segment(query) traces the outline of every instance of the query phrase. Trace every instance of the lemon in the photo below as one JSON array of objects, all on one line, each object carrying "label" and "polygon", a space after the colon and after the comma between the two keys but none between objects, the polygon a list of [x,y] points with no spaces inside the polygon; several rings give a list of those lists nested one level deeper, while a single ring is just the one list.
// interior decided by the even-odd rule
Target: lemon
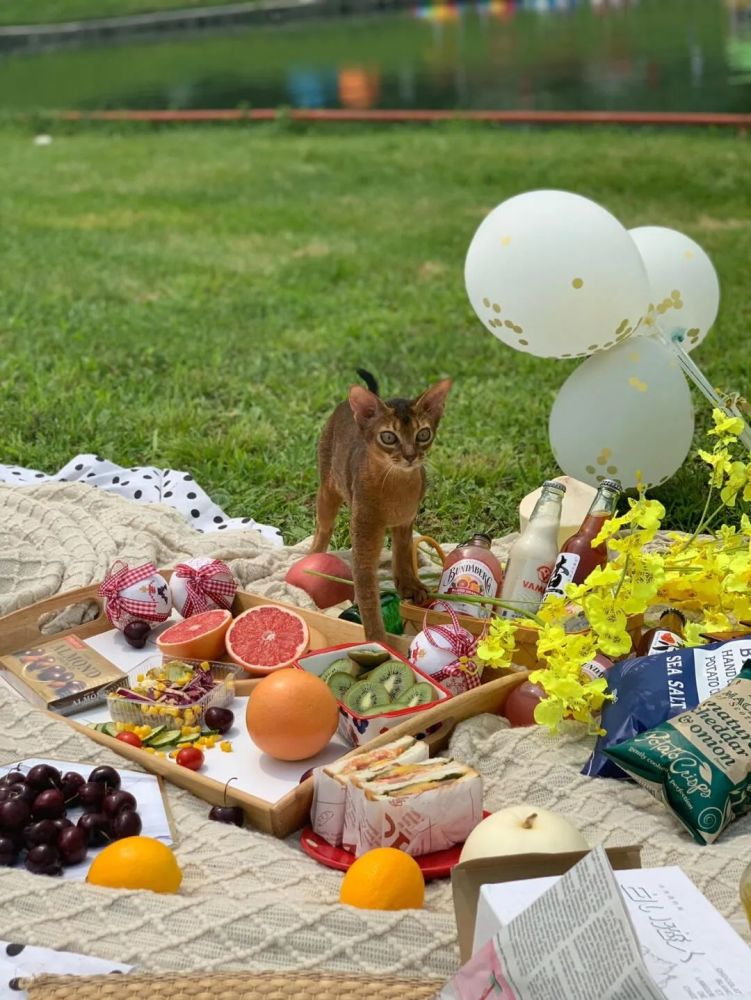
[{"label": "lemon", "polygon": [[148,890],[159,893],[176,893],[182,881],[182,872],[171,849],[159,841],[149,837],[135,836],[116,841],[107,846],[93,860],[87,876],[87,882],[94,885],[113,888],[140,890]]}]

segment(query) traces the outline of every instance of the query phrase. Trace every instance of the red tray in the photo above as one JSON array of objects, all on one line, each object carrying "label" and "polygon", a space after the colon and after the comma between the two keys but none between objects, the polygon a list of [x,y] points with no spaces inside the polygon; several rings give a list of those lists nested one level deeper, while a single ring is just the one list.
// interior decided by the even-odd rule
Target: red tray
[{"label": "red tray", "polygon": [[[317,834],[308,826],[302,831],[300,843],[303,851],[322,865],[340,871],[347,871],[356,859],[353,853],[331,845]],[[426,880],[449,877],[452,869],[459,861],[463,844],[459,844],[449,849],[419,856],[415,858]],[[491,814],[484,811],[483,818]]]}]

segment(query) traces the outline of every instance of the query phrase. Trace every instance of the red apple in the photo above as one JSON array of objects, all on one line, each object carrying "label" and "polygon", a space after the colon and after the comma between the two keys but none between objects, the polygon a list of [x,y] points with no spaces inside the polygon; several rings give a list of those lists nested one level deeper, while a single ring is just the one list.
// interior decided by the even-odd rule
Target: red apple
[{"label": "red apple", "polygon": [[340,583],[306,573],[305,570],[312,570],[352,580],[352,570],[341,558],[331,553],[313,553],[304,557],[291,566],[285,577],[286,582],[305,591],[313,600],[318,608],[324,609],[346,601],[351,601],[355,598],[353,585]]}]

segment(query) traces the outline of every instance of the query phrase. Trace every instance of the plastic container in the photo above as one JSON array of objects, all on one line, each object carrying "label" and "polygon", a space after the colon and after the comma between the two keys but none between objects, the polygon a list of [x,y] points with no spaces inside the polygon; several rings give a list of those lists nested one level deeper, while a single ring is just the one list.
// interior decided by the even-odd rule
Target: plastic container
[{"label": "plastic container", "polygon": [[242,673],[241,668],[231,664],[213,661],[203,661],[157,655],[148,659],[137,668],[129,672],[119,687],[134,689],[138,684],[138,677],[145,674],[151,669],[172,662],[180,662],[196,668],[203,662],[209,662],[210,672],[216,683],[213,689],[194,702],[179,706],[137,703],[118,696],[113,692],[107,696],[107,706],[114,721],[132,725],[167,726],[173,729],[183,725],[197,725],[202,722],[205,711],[211,707],[227,707],[235,697],[235,681],[238,674]]},{"label": "plastic container", "polygon": [[405,663],[415,675],[419,683],[426,682],[435,690],[435,699],[413,708],[391,709],[386,708],[383,713],[365,716],[359,714],[338,701],[340,715],[338,729],[339,736],[351,746],[358,747],[410,719],[441,701],[451,697],[450,692],[416,667],[389,646],[378,642],[341,645],[303,655],[296,661],[296,666],[319,676],[335,661],[347,656],[349,651],[360,650],[387,651],[389,658]]}]

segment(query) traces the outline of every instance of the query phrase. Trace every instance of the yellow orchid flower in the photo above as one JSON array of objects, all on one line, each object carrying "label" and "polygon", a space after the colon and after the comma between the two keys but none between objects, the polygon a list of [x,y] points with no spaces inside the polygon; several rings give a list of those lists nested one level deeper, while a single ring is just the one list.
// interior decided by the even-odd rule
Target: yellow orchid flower
[{"label": "yellow orchid flower", "polygon": [[744,428],[744,422],[742,418],[733,416],[729,416],[722,410],[718,408],[714,408],[712,412],[713,421],[715,426],[706,433],[711,436],[716,436],[724,443],[734,442],[738,439]]}]

